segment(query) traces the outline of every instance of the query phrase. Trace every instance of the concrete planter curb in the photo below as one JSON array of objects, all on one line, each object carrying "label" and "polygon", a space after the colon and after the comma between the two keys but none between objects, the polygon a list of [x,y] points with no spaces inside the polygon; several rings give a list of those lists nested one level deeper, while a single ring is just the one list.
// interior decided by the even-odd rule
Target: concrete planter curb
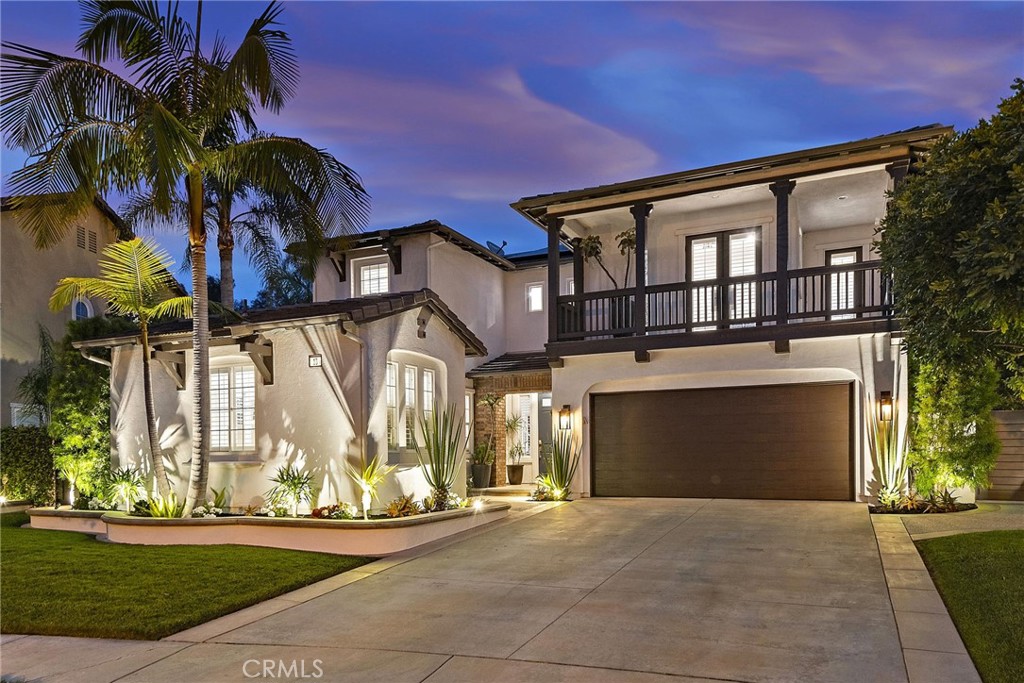
[{"label": "concrete planter curb", "polygon": [[84,510],[41,508],[32,508],[27,511],[30,517],[30,527],[38,529],[69,531],[91,534],[103,534],[107,533],[107,527],[102,518],[108,512],[101,510]]},{"label": "concrete planter curb", "polygon": [[187,545],[236,544],[352,555],[386,556],[499,520],[508,515],[510,505],[502,503],[488,503],[477,509],[471,507],[396,519],[376,520],[343,520],[252,517],[236,517],[173,519],[133,517],[121,512],[106,512],[100,520],[106,527],[107,538],[110,542],[149,545]]}]

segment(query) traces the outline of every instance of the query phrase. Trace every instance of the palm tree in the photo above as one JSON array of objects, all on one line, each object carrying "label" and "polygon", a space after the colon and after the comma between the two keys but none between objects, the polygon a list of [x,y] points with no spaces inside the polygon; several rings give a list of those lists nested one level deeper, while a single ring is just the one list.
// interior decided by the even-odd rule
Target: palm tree
[{"label": "palm tree", "polygon": [[[225,129],[251,128],[251,113],[258,107],[277,113],[296,90],[298,71],[289,36],[277,26],[282,7],[273,1],[253,23],[233,54],[218,38],[208,59],[201,51],[202,2],[198,2],[195,29],[178,14],[178,4],[168,4],[164,15],[157,3],[138,0],[82,0],[84,28],[77,45],[84,58],[68,57],[18,44],[4,43],[0,126],[8,145],[29,151],[30,162],[10,175],[15,207],[25,211],[24,227],[42,249],[59,241],[98,194],[108,191],[148,193],[156,213],[170,217],[182,186],[187,209],[193,300],[193,412],[192,455],[185,515],[206,495],[209,446],[209,323],[206,269],[207,230],[204,224],[208,181],[246,178],[267,191],[294,200],[306,219],[330,236],[353,230],[367,218],[368,199],[353,171],[301,139],[259,134],[237,143],[210,145],[208,139],[221,138]],[[119,60],[132,72],[129,80],[102,66],[108,60]]]},{"label": "palm tree", "polygon": [[161,496],[166,498],[171,491],[164,464],[156,424],[150,369],[149,322],[164,317],[186,317],[192,315],[192,298],[187,296],[173,296],[174,281],[169,271],[172,262],[169,256],[155,245],[139,238],[113,243],[104,248],[99,263],[101,275],[97,277],[68,277],[60,280],[50,299],[50,309],[56,312],[72,304],[80,297],[95,297],[105,300],[111,313],[135,319],[139,323],[142,349],[144,396],[152,470]]}]

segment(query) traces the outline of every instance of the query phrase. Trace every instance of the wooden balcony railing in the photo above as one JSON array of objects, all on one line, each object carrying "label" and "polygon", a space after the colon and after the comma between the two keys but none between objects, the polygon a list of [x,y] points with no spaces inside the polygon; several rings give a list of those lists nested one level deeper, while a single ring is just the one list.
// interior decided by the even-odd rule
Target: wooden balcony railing
[{"label": "wooden balcony railing", "polygon": [[[644,303],[646,307],[644,334],[684,333],[810,322],[834,322],[838,324],[850,320],[891,316],[892,301],[878,261],[788,271],[787,282],[780,283],[776,272],[703,281],[647,285]],[[636,296],[634,290],[624,289],[561,296],[557,298],[557,342],[637,335],[635,316]],[[788,312],[780,318],[777,308],[779,286],[788,294]]]}]

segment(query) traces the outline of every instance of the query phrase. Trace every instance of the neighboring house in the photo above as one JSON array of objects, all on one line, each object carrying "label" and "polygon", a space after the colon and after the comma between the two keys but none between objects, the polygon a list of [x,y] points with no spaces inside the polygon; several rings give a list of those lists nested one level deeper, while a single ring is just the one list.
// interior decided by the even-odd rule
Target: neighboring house
[{"label": "neighboring house", "polygon": [[[435,405],[454,401],[461,413],[464,388],[464,358],[486,354],[484,345],[432,291],[426,290],[298,305],[247,313],[244,321],[211,321],[211,455],[209,480],[211,488],[229,488],[232,508],[260,505],[271,484],[269,480],[283,466],[297,466],[313,474],[321,503],[359,500],[359,493],[345,471],[345,463],[356,465],[381,453],[399,469],[379,491],[384,502],[402,493],[429,494],[418,464],[414,440],[421,438],[415,423]],[[153,326],[150,339],[154,348],[153,385],[160,438],[170,477],[180,493],[184,491],[191,456],[192,408],[191,321]],[[80,343],[81,348],[112,347],[111,389],[113,446],[116,464],[148,472],[147,428],[143,400],[142,358],[137,336],[126,335]]]},{"label": "neighboring house", "polygon": [[39,360],[39,325],[45,327],[57,342],[62,338],[69,320],[101,314],[106,306],[101,300],[83,298],[67,309],[52,314],[47,306],[58,279],[71,276],[99,276],[98,259],[104,247],[120,239],[130,238],[131,233],[120,218],[102,199],[98,199],[58,244],[46,250],[36,250],[32,237],[20,227],[18,211],[13,209],[9,197],[0,200],[0,326],[2,357],[0,372],[0,422],[3,426],[38,422],[38,416],[24,410],[18,399],[18,383]]},{"label": "neighboring house", "polygon": [[[315,273],[314,304],[248,313],[246,321],[214,329],[214,455],[210,486],[232,486],[232,506],[249,504],[270,487],[268,479],[282,464],[298,463],[315,471],[323,503],[357,498],[341,464],[384,453],[402,469],[383,494],[425,493],[412,446],[414,423],[434,403],[455,405],[478,444],[493,430],[499,447],[492,483],[505,485],[508,441],[523,444],[526,483],[544,470],[543,456],[564,419],[583,449],[575,492],[595,496],[669,496],[862,500],[872,497],[874,476],[867,431],[884,397],[906,401],[906,371],[894,387],[900,340],[890,292],[872,246],[890,191],[923,152],[951,128],[932,126],[859,141],[611,185],[522,199],[511,206],[547,233],[547,250],[507,256],[434,221],[336,240]],[[160,434],[182,477],[189,454],[188,330],[183,326],[156,334],[157,358],[169,372],[155,374]],[[112,386],[116,453],[121,463],[141,463],[145,440],[136,339],[96,341],[115,346]],[[595,235],[602,239],[606,266],[621,287],[616,290],[602,268],[581,258],[580,240]],[[635,228],[637,245],[627,282],[615,235]],[[488,392],[500,395],[493,422],[476,404]],[[522,416],[519,431],[506,440],[505,418]]]}]

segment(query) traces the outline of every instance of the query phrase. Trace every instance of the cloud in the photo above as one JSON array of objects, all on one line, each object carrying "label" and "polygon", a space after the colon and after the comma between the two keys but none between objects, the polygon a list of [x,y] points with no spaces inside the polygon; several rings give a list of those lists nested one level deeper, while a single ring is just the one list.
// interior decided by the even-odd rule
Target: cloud
[{"label": "cloud", "polygon": [[1024,37],[1019,28],[1024,17],[1024,8],[1014,3],[986,9],[972,3],[896,3],[854,5],[835,3],[729,3],[665,4],[641,9],[694,28],[712,31],[717,37],[717,46],[733,61],[802,71],[829,85],[860,88],[878,94],[899,96],[889,105],[927,111],[954,109],[973,117],[990,115],[994,104],[993,93],[1005,93],[1024,52]]},{"label": "cloud", "polygon": [[304,64],[301,91],[288,112],[288,126],[319,146],[330,143],[338,155],[354,154],[345,161],[362,172],[369,188],[412,187],[417,193],[473,201],[486,200],[505,203],[532,192],[619,180],[649,173],[657,167],[658,155],[643,143],[535,96],[512,67],[490,69],[463,79],[412,78],[357,69]]}]

